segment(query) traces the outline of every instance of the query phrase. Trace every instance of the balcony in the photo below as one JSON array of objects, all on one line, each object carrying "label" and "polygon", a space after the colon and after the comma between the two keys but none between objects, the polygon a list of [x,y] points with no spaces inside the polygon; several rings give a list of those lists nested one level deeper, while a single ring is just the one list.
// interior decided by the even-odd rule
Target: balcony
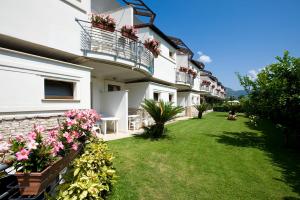
[{"label": "balcony", "polygon": [[200,86],[200,91],[202,92],[209,93],[210,91],[209,86],[203,85]]},{"label": "balcony", "polygon": [[176,82],[177,84],[188,85],[186,86],[190,87],[194,85],[194,79],[192,75],[184,72],[178,71],[176,73]]},{"label": "balcony", "polygon": [[116,30],[113,32],[108,31],[93,27],[90,22],[76,19],[77,23],[79,24],[82,29],[81,38],[81,49],[84,53],[85,56],[93,57],[95,58],[104,59],[122,64],[132,65],[133,67],[138,68],[147,72],[153,75],[154,71],[154,57],[152,53],[146,48],[144,46],[142,42],[133,40],[129,38],[122,36],[121,32]]}]

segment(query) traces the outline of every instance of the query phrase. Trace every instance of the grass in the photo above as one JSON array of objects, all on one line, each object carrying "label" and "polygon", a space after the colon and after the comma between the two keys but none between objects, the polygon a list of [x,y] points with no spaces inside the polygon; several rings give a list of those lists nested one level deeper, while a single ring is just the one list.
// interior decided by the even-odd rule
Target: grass
[{"label": "grass", "polygon": [[184,199],[268,199],[288,199],[293,200],[300,199],[300,160],[299,153],[283,148],[281,134],[270,123],[264,122],[256,128],[249,125],[247,117],[239,116],[237,121],[227,121],[225,113],[210,113],[199,120],[193,119],[168,125],[168,137],[160,140],[153,141],[139,137],[130,138],[109,142],[110,147],[116,157],[115,162],[119,178],[110,199],[131,200]]}]

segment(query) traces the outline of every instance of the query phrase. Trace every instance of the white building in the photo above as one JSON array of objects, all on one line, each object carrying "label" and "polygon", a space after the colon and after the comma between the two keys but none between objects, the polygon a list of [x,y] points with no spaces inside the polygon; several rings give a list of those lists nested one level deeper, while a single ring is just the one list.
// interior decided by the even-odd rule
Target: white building
[{"label": "white building", "polygon": [[[125,5],[113,0],[48,0],[44,1],[36,0],[21,1],[17,0],[2,0],[0,8],[0,92],[0,132],[7,135],[29,131],[34,123],[41,123],[51,128],[57,125],[57,119],[65,110],[94,108],[100,113],[119,118],[118,128],[120,132],[128,132],[128,114],[141,114],[141,122],[147,118],[140,106],[144,98],[174,102],[174,105],[181,105],[187,108],[185,115],[192,116],[192,111],[187,111],[195,104],[200,103],[200,96],[203,92],[201,84],[203,66],[192,59],[192,53],[182,53],[179,46],[152,23],[156,15],[145,4],[143,11],[135,5]],[[109,14],[116,20],[116,31],[112,32],[93,27],[90,22],[90,13]],[[125,25],[137,26],[139,41],[135,41],[124,36],[118,31]],[[157,58],[142,44],[148,38],[159,40],[161,52]],[[182,65],[193,70],[197,74],[193,77],[187,73],[182,75],[178,70]],[[151,19],[148,24],[142,23],[136,14],[146,15]],[[224,98],[221,93],[223,85],[219,84],[221,90],[217,97]]]}]

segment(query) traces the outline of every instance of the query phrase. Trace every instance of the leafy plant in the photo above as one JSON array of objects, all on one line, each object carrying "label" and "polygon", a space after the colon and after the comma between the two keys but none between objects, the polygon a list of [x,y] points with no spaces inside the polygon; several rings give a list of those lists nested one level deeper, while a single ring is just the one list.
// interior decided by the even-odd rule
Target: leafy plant
[{"label": "leafy plant", "polygon": [[59,200],[78,199],[96,199],[103,200],[111,190],[113,185],[116,181],[116,173],[113,164],[112,160],[114,159],[113,155],[109,152],[108,145],[101,140],[94,138],[86,146],[83,154],[72,163],[64,177],[65,182],[59,186],[57,195],[55,199]]},{"label": "leafy plant", "polygon": [[153,119],[155,122],[155,124],[151,126],[147,130],[149,134],[155,138],[157,138],[161,137],[164,133],[165,127],[165,123],[170,120],[172,119],[178,114],[184,110],[181,106],[173,106],[173,103],[161,101],[157,102],[153,100],[149,100],[145,99],[143,105],[142,103],[142,108],[144,108],[149,114]]},{"label": "leafy plant", "polygon": [[193,106],[197,109],[198,113],[198,118],[201,119],[203,114],[203,112],[205,112],[207,110],[208,106],[208,104],[204,103],[201,104]]},{"label": "leafy plant", "polygon": [[249,114],[256,115],[264,119],[271,119],[276,124],[284,129],[285,137],[285,144],[289,146],[289,141],[293,141],[290,136],[296,137],[300,135],[300,126],[299,122],[300,116],[300,59],[290,56],[288,51],[285,51],[283,57],[276,57],[277,62],[263,68],[258,74],[256,79],[252,79],[247,76],[242,76],[238,74],[238,77],[242,85],[248,93],[250,107]]}]

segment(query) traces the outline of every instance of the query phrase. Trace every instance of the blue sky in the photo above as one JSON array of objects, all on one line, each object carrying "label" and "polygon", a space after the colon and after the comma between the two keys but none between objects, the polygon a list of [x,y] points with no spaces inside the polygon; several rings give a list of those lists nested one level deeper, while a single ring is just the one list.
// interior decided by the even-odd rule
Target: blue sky
[{"label": "blue sky", "polygon": [[284,50],[289,50],[293,56],[300,57],[300,0],[143,0],[157,15],[155,23],[162,31],[169,35],[177,36],[184,40],[189,47],[195,52],[194,58],[199,58],[198,52],[200,51],[211,58],[212,62],[206,64],[206,68],[214,73],[224,85],[236,89],[242,89],[235,75],[235,71],[245,74],[252,70],[257,70],[275,61],[274,57],[278,55],[282,55]]}]

